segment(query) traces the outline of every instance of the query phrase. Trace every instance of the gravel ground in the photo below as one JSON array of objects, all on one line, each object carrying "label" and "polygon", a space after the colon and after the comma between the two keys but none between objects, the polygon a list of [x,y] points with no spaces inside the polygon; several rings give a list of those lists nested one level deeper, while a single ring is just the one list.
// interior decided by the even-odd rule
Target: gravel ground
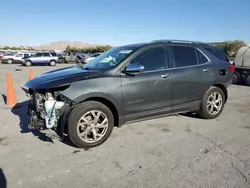
[{"label": "gravel ground", "polygon": [[[161,188],[174,187],[179,188],[214,187],[218,188],[223,187],[250,187],[250,97],[250,87],[242,86],[233,86],[229,88],[229,99],[221,116],[214,120],[203,120],[195,117],[179,115],[127,125],[120,128],[114,128],[112,135],[103,145],[89,150],[77,149],[68,142],[61,142],[56,139],[49,139],[43,132],[27,130],[27,124],[28,118],[25,114],[25,101],[28,99],[21,88],[29,78],[29,68],[16,65],[0,65],[0,90],[2,94],[6,94],[6,72],[11,73],[19,102],[24,106],[18,110],[10,110],[4,109],[4,100],[0,101],[0,167],[3,173],[0,177],[0,187],[3,188],[3,175],[7,179],[7,188],[34,188],[103,187],[156,187]],[[57,67],[32,67],[34,74],[38,75],[48,70],[63,67],[58,65]],[[21,68],[23,71],[15,71],[15,68]]]}]

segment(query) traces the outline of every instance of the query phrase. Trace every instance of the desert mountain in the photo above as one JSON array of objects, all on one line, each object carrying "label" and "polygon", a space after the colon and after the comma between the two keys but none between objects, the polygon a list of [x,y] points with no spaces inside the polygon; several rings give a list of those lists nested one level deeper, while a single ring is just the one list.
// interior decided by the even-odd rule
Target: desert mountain
[{"label": "desert mountain", "polygon": [[39,46],[33,46],[32,48],[36,49],[37,50],[65,50],[67,46],[79,48],[84,48],[96,46],[96,45],[91,44],[82,42],[74,41],[73,42],[69,41],[57,41],[59,42],[54,42],[47,44]]}]

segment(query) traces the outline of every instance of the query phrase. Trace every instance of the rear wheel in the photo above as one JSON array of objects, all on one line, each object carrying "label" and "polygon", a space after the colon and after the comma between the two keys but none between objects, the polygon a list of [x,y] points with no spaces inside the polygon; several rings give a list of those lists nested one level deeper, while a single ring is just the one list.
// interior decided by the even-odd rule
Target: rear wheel
[{"label": "rear wheel", "polygon": [[51,61],[50,61],[49,65],[51,66],[55,66],[56,64],[57,63],[53,60]]},{"label": "rear wheel", "polygon": [[32,62],[30,61],[25,61],[25,65],[27,66],[31,66],[32,64]]},{"label": "rear wheel", "polygon": [[68,118],[68,132],[70,140],[79,148],[89,148],[98,146],[105,142],[109,137],[112,132],[114,124],[114,118],[112,113],[110,109],[105,105],[99,102],[95,101],[87,101],[77,105],[74,109],[73,109]]},{"label": "rear wheel", "polygon": [[234,71],[233,76],[232,84],[239,84],[241,81],[241,74],[239,72],[235,72]]},{"label": "rear wheel", "polygon": [[203,118],[208,119],[213,119],[219,116],[223,110],[225,103],[225,95],[223,91],[220,88],[212,86],[213,87],[210,87],[203,97],[202,103],[199,112],[198,110],[198,114]]},{"label": "rear wheel", "polygon": [[13,59],[8,59],[7,62],[9,64],[13,64]]},{"label": "rear wheel", "polygon": [[65,59],[60,59],[60,63],[62,64],[66,63]]},{"label": "rear wheel", "polygon": [[245,84],[248,86],[250,86],[250,73],[248,73],[245,77]]},{"label": "rear wheel", "polygon": [[77,58],[76,61],[76,63],[80,64],[81,63],[81,59],[79,58]]}]

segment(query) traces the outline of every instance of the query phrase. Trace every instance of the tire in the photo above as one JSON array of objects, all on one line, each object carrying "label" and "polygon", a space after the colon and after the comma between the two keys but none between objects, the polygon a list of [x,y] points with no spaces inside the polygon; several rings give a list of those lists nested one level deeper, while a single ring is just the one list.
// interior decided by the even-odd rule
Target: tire
[{"label": "tire", "polygon": [[250,73],[249,73],[245,76],[245,80],[244,80],[246,85],[249,86],[250,86]]},{"label": "tire", "polygon": [[63,64],[67,63],[66,62],[65,59],[60,59],[60,63]]},{"label": "tire", "polygon": [[234,71],[233,76],[232,84],[239,84],[241,81],[241,74],[239,72],[235,72]]},{"label": "tire", "polygon": [[8,59],[7,62],[7,64],[13,64],[13,59]]},{"label": "tire", "polygon": [[[99,102],[95,101],[87,101],[77,105],[71,112],[69,116],[67,121],[68,129],[68,134],[70,139],[74,145],[80,148],[86,148],[84,149],[95,147],[100,145],[104,143],[109,137],[112,132],[114,125],[114,118],[112,113],[110,109],[105,105]],[[91,120],[88,122],[91,122],[92,116],[91,118],[88,112],[96,110],[94,111],[99,111],[102,113],[100,116],[101,121],[105,117],[107,118],[107,122],[108,122],[105,128],[100,128],[96,130],[95,126],[98,126],[96,125],[84,125],[84,122],[85,121],[80,119],[86,114],[87,114],[84,119],[87,120]],[[93,139],[91,140],[87,140],[79,135],[80,131],[82,133],[87,130],[87,126],[89,131],[90,135]],[[97,138],[95,142],[94,140],[93,131],[94,131],[100,135],[103,133],[103,137],[101,137]],[[82,126],[83,124],[85,129],[81,130],[78,124],[79,121],[83,121]],[[86,138],[86,134],[84,134],[85,136]],[[88,134],[87,137],[89,136]]]},{"label": "tire", "polygon": [[51,60],[49,64],[51,66],[56,66],[56,62],[53,60]]},{"label": "tire", "polygon": [[[198,112],[198,115],[203,118],[206,119],[213,119],[219,116],[222,112],[224,108],[225,102],[225,95],[223,91],[220,88],[212,86],[212,87],[209,88],[204,95],[203,98],[200,109]],[[210,101],[213,95],[220,96],[221,96],[221,101],[220,103],[215,101],[212,102]],[[212,105],[220,106],[220,107],[215,114],[208,112],[212,109],[211,108],[216,111],[216,108]],[[209,101],[210,105],[207,106],[207,105]]]},{"label": "tire", "polygon": [[25,65],[29,67],[30,66],[32,65],[32,62],[30,61],[25,61]]},{"label": "tire", "polygon": [[81,63],[81,59],[77,58],[76,60],[77,61],[75,62],[80,64]]}]

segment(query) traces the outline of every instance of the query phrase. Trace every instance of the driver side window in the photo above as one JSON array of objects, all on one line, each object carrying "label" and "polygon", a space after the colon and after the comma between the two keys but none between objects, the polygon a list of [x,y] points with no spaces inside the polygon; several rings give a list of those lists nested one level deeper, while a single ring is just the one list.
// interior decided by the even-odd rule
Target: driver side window
[{"label": "driver side window", "polygon": [[168,48],[164,47],[154,47],[144,51],[135,57],[130,63],[131,64],[139,64],[144,66],[146,72],[147,71],[151,71],[165,69],[169,68],[168,65],[170,61],[170,52]]}]

